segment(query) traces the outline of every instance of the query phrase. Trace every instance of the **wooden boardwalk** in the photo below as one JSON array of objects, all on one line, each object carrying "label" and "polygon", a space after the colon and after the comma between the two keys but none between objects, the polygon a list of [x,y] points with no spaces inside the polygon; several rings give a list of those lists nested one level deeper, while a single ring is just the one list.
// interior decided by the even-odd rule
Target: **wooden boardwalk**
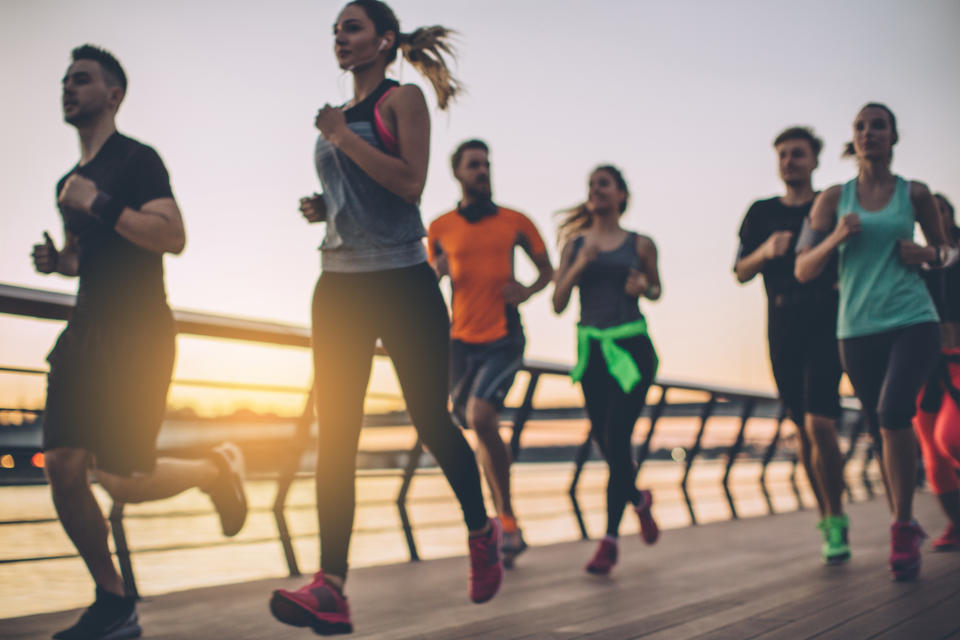
[{"label": "wooden boardwalk", "polygon": [[[891,583],[886,568],[888,517],[882,498],[851,506],[853,560],[843,567],[824,567],[819,563],[817,534],[812,511],[712,524],[667,531],[655,547],[646,547],[634,536],[621,542],[621,562],[609,578],[590,577],[581,570],[594,549],[595,542],[576,542],[532,548],[509,574],[499,595],[490,604],[472,605],[466,596],[466,559],[459,558],[359,569],[351,573],[349,592],[357,638],[407,639],[526,638],[550,639],[599,638],[607,639],[760,638],[765,640],[807,638],[902,638],[918,640],[960,637],[960,552],[933,553],[926,544],[923,570],[917,583]],[[274,579],[149,597],[139,606],[145,639],[247,640],[309,638],[312,632],[275,623],[266,609],[271,588],[300,585],[302,579]],[[44,638],[75,620],[76,610],[0,621],[0,639]],[[938,535],[946,522],[931,495],[920,494],[916,511],[931,535]]]}]

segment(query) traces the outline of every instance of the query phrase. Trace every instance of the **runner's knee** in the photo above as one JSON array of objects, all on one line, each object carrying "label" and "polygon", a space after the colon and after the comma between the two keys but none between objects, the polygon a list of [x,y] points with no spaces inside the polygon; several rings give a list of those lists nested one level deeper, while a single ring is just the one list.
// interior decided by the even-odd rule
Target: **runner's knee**
[{"label": "runner's knee", "polygon": [[807,414],[805,425],[806,434],[813,442],[818,443],[832,439],[836,440],[836,420],[830,417],[811,414]]},{"label": "runner's knee", "polygon": [[469,426],[479,434],[497,433],[499,426],[498,415],[495,407],[489,402],[480,398],[472,397],[468,402],[466,412],[467,419]]},{"label": "runner's knee", "polygon": [[115,503],[136,503],[142,501],[138,496],[140,495],[139,484],[137,478],[120,476],[100,471],[96,471],[95,475],[100,485],[110,496]]},{"label": "runner's knee", "polygon": [[89,454],[85,450],[73,448],[56,448],[44,452],[44,469],[51,486],[55,491],[68,492],[84,485],[87,481],[87,474],[89,467]]}]

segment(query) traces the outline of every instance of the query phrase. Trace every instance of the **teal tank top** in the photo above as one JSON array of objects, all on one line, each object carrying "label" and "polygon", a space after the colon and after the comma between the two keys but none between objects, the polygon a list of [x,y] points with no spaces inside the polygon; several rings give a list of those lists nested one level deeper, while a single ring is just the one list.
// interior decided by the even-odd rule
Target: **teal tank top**
[{"label": "teal tank top", "polygon": [[916,267],[907,266],[899,259],[898,240],[914,238],[915,212],[909,195],[909,182],[898,175],[893,197],[881,211],[866,211],[860,205],[857,194],[857,178],[844,184],[837,209],[838,219],[851,213],[858,213],[861,221],[861,232],[849,238],[839,246],[839,291],[840,297],[837,334],[840,339],[850,338],[880,333],[901,327],[939,320],[934,304]]}]

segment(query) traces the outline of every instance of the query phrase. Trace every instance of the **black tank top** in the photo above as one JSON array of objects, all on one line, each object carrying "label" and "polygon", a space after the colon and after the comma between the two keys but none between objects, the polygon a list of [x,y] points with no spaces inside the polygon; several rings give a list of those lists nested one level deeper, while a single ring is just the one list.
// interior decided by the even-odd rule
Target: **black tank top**
[{"label": "black tank top", "polygon": [[[589,263],[581,275],[579,283],[580,309],[580,325],[607,328],[620,325],[637,320],[643,317],[638,305],[638,297],[628,296],[624,290],[625,284],[631,268],[640,270],[641,262],[636,252],[637,234],[631,231],[624,242],[617,248],[611,251],[601,251],[594,260]],[[572,259],[575,259],[584,244],[584,236],[574,239]]]}]

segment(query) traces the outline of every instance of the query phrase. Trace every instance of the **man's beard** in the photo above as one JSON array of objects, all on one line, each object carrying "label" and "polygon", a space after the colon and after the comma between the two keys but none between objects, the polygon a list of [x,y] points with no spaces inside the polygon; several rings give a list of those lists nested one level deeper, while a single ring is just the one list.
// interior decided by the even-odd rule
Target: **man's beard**
[{"label": "man's beard", "polygon": [[80,127],[91,124],[97,121],[104,111],[104,107],[89,107],[77,109],[74,113],[68,116],[64,113],[64,121],[69,124],[76,127]]},{"label": "man's beard", "polygon": [[465,190],[470,199],[477,200],[488,200],[492,199],[492,190],[488,181],[480,188],[475,186],[467,187]]}]

